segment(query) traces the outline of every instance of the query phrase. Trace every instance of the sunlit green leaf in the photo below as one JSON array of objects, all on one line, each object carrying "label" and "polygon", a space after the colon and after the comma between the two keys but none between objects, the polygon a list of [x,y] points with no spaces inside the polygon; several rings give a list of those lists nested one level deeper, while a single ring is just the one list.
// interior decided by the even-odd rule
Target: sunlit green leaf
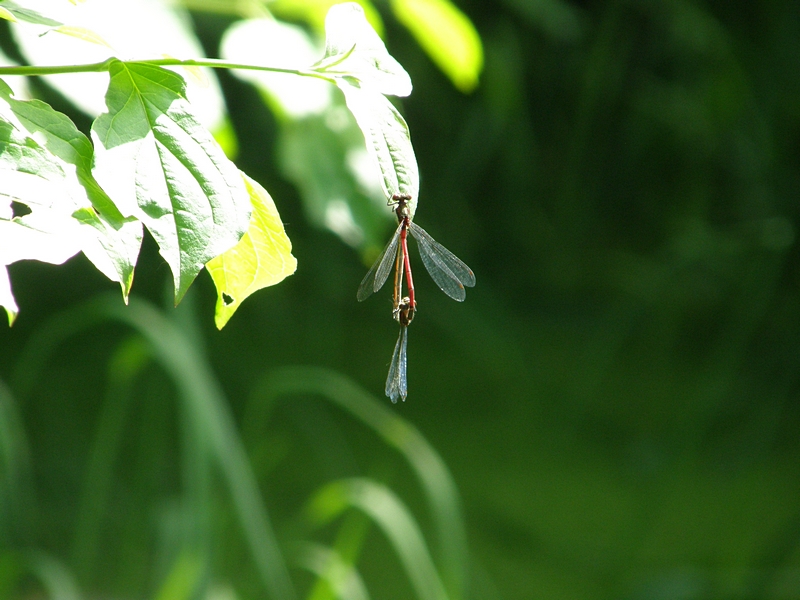
[{"label": "sunlit green leaf", "polygon": [[417,164],[407,124],[395,107],[381,93],[369,88],[361,88],[346,79],[337,79],[337,85],[344,94],[346,102],[364,135],[368,153],[376,163],[381,175],[381,183],[387,199],[396,194],[405,194],[411,197],[408,205],[412,218],[416,209],[419,187],[419,176]]},{"label": "sunlit green leaf", "polygon": [[[79,238],[80,248],[99,270],[112,280],[120,283],[125,299],[129,293],[142,236],[141,224],[124,219],[114,204],[92,176],[93,147],[87,137],[81,133],[67,116],[54,110],[47,104],[37,100],[23,101],[12,98],[10,89],[0,80],[0,113],[9,119],[9,125],[18,129],[20,136],[29,136],[26,144],[29,155],[35,152],[31,147],[34,139],[38,139],[43,146],[36,151],[39,170],[28,167],[28,174],[45,178],[60,189],[55,197],[41,196],[36,185],[27,189],[7,189],[5,179],[0,186],[0,193],[8,194],[31,207],[38,207],[33,216],[25,216],[22,220],[37,229],[55,231],[59,226],[70,232],[76,224],[84,225],[75,233]],[[53,228],[42,227],[44,217],[53,223]],[[55,213],[47,217],[40,212],[45,209]],[[60,221],[52,222],[56,213]]]},{"label": "sunlit green leaf", "polygon": [[276,284],[296,271],[297,261],[291,253],[291,242],[286,234],[275,204],[266,190],[257,182],[242,174],[252,202],[253,209],[248,230],[234,247],[208,262],[207,268],[215,284],[218,294],[215,315],[216,326],[221,330],[245,299],[259,289]]},{"label": "sunlit green leaf", "polygon": [[483,67],[483,50],[479,34],[467,16],[448,0],[392,0],[392,8],[399,21],[407,27],[434,62],[451,80],[460,91],[469,92],[477,86],[479,77]]},{"label": "sunlit green leaf", "polygon": [[[330,8],[340,3],[340,0],[275,0],[270,2],[269,11],[279,18],[291,21],[306,21],[317,33],[324,34],[324,26],[326,17]],[[360,0],[358,3],[362,8],[369,23],[379,34],[383,34],[383,21],[375,6],[367,0]]]},{"label": "sunlit green leaf", "polygon": [[85,237],[82,244],[82,251],[97,269],[113,281],[118,281],[121,285],[123,296],[126,302],[133,282],[134,270],[141,245],[143,235],[142,222],[132,219],[118,226],[106,219],[103,214],[90,207],[77,210],[72,216],[86,228],[90,227],[93,234]]},{"label": "sunlit green leaf", "polygon": [[408,204],[413,217],[419,190],[418,169],[407,124],[395,107],[385,98],[384,94],[407,95],[411,90],[410,78],[400,64],[389,55],[383,43],[367,21],[360,6],[352,2],[334,6],[329,12],[326,22],[326,56],[315,66],[315,70],[333,77],[337,85],[344,94],[346,102],[364,136],[367,149],[381,175],[381,184],[387,199],[396,194],[409,195],[413,200]]},{"label": "sunlit green leaf", "polygon": [[211,135],[198,121],[185,97],[185,85],[182,78],[170,71],[149,65],[115,61],[110,68],[111,79],[106,98],[108,113],[102,115],[93,123],[92,132],[96,150],[95,176],[112,198],[123,214],[136,216],[145,224],[159,245],[160,252],[172,270],[175,288],[175,302],[179,302],[198,273],[208,261],[235,245],[247,229],[251,210],[250,198],[237,168],[227,158]]},{"label": "sunlit green leaf", "polygon": [[325,24],[326,32],[326,49],[324,58],[314,67],[317,71],[330,75],[358,80],[361,87],[370,87],[384,94],[400,96],[408,96],[413,88],[409,75],[403,68],[388,52],[383,42],[367,20],[361,6],[352,2],[332,6],[327,16]]},{"label": "sunlit green leaf", "polygon": [[[70,192],[71,186],[68,176],[59,160],[32,138],[27,136],[19,122],[9,110],[9,105],[0,101],[0,194],[7,202],[0,212],[0,263],[7,278],[5,266],[21,260],[38,260],[54,264],[60,264],[81,250],[82,234],[78,222],[70,216],[77,206]],[[13,314],[18,311],[11,294],[10,283],[4,285],[2,305]],[[30,212],[19,217],[14,217],[11,207],[11,200],[29,206]]]}]

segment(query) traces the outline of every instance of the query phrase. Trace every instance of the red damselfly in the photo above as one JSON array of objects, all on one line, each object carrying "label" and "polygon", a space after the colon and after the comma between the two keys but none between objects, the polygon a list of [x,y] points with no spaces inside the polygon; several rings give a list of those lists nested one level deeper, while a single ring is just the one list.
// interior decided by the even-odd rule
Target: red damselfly
[{"label": "red damselfly", "polygon": [[358,289],[357,298],[361,302],[382,288],[388,277],[393,262],[398,252],[402,253],[402,261],[405,271],[408,288],[408,295],[412,309],[417,307],[407,244],[407,236],[409,232],[418,245],[422,261],[433,280],[442,291],[454,300],[463,301],[466,296],[465,287],[473,287],[476,282],[474,274],[470,268],[453,254],[432,238],[427,232],[412,221],[408,207],[409,196],[397,194],[392,196],[390,203],[396,205],[394,209],[398,219],[398,227],[384,250],[363,279]]},{"label": "red damselfly", "polygon": [[[357,298],[362,301],[381,288],[387,279],[394,260],[395,266],[393,301],[393,318],[400,323],[400,331],[390,365],[385,388],[386,395],[394,402],[401,398],[405,401],[407,394],[407,329],[413,318],[417,307],[407,242],[408,232],[417,241],[423,263],[438,287],[454,300],[463,301],[466,295],[465,287],[473,287],[475,283],[474,273],[463,262],[433,239],[425,230],[413,223],[409,206],[410,196],[403,194],[394,194],[390,200],[398,220],[398,227],[388,244],[363,279],[358,289]],[[403,297],[402,288],[404,274],[409,295]]]}]

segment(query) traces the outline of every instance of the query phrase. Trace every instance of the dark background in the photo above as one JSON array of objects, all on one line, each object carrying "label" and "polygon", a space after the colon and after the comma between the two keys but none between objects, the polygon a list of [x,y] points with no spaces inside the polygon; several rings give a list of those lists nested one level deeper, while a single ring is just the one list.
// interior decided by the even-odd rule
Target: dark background
[{"label": "dark background", "polygon": [[[410,126],[423,182],[416,221],[475,270],[478,283],[461,305],[444,296],[421,270],[416,279],[420,310],[409,332],[409,398],[391,409],[415,425],[441,454],[461,491],[472,562],[469,569],[475,597],[520,599],[687,598],[800,598],[800,401],[800,309],[797,231],[800,215],[800,9],[795,2],[696,2],[676,0],[589,2],[459,2],[483,36],[486,63],[480,87],[469,96],[457,92],[383,6],[389,50],[411,74],[415,92],[400,104]],[[109,357],[132,333],[120,325],[83,329],[61,346],[32,391],[16,398],[31,452],[36,504],[26,533],[5,537],[10,548],[38,548],[62,559],[91,597],[152,597],[160,579],[157,531],[180,493],[179,422],[172,384],[157,364],[144,369],[114,471],[114,506],[92,559],[76,555],[71,543],[85,460],[108,385]],[[221,333],[213,327],[214,286],[202,273],[181,309],[195,318],[208,357],[236,416],[242,420],[250,394],[263,374],[283,365],[322,365],[347,376],[380,399],[396,334],[386,290],[360,305],[354,294],[368,264],[332,234],[308,224],[298,193],[281,175],[273,149],[277,126],[254,90],[223,73],[221,77],[240,147],[237,164],[266,187],[276,200],[299,263],[296,275],[248,299]],[[365,474],[388,483],[426,520],[418,485],[388,449],[345,414],[315,398],[300,396],[276,406],[259,437],[245,440],[281,541],[295,536],[299,511],[316,488],[337,477]],[[84,258],[56,267],[25,262],[9,268],[22,315],[12,329],[0,329],[0,378],[11,385],[22,349],[49,316],[113,288]],[[262,594],[241,542],[223,540],[233,525],[221,493],[215,523],[214,578],[229,582],[243,599]],[[359,564],[374,598],[410,598],[407,579],[382,534],[372,531]],[[150,238],[146,240],[132,294],[168,307],[170,273]],[[211,52],[227,21],[202,14],[196,24]],[[292,570],[301,595],[310,580]]]}]

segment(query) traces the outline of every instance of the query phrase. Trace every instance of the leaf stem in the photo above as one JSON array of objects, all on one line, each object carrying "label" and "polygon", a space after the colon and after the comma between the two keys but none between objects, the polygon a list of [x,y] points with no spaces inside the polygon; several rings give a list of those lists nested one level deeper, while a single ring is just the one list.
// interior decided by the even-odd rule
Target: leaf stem
[{"label": "leaf stem", "polygon": [[[250,64],[236,63],[211,58],[182,60],[174,58],[164,58],[160,59],[153,59],[121,61],[127,63],[145,64],[161,66],[201,67],[250,70],[290,74],[321,79],[334,83],[334,78],[315,70],[305,69],[293,69]],[[110,58],[102,62],[85,64],[69,65],[34,66],[0,66],[0,75],[38,76],[43,75],[72,73],[101,72],[108,71],[115,58]]]}]

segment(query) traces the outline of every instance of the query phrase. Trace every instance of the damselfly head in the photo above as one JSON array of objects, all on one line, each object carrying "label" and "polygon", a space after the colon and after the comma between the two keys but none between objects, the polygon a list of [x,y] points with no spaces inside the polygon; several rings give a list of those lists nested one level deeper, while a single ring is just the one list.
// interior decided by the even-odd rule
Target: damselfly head
[{"label": "damselfly head", "polygon": [[388,203],[391,206],[395,206],[394,210],[398,218],[398,222],[411,217],[411,213],[410,202],[413,198],[408,194],[393,194]]}]

